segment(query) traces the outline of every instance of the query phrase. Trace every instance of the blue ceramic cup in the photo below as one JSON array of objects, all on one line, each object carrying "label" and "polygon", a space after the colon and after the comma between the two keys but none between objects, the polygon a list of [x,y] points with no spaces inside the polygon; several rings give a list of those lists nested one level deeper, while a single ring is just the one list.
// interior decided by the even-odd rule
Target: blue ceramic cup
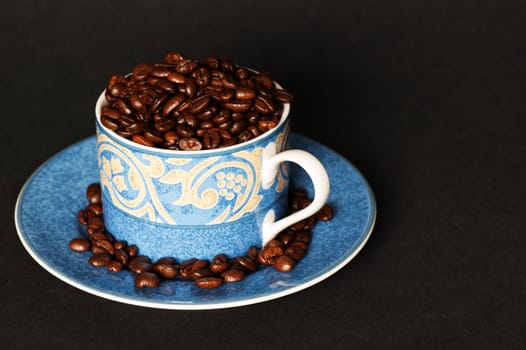
[{"label": "blue ceramic cup", "polygon": [[[329,194],[329,178],[323,166],[313,155],[302,150],[288,150],[289,118],[290,105],[286,104],[280,121],[276,127],[249,141],[220,149],[192,151],[177,151],[143,146],[122,137],[105,127],[100,120],[101,108],[109,104],[102,92],[96,104],[97,150],[105,225],[115,238],[138,246],[140,254],[149,256],[153,259],[168,256],[183,260],[190,258],[210,259],[217,254],[226,254],[230,256],[244,255],[251,245],[262,246],[287,227],[317,212],[325,203]],[[304,169],[313,182],[314,196],[312,203],[304,209],[287,216],[286,212],[289,177],[288,162],[294,162]]]}]

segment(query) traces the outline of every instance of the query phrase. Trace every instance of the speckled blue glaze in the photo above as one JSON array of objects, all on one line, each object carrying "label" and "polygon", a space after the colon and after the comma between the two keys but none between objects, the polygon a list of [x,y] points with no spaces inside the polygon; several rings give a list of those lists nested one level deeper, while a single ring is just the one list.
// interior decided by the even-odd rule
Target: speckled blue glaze
[{"label": "speckled blue glaze", "polygon": [[[280,273],[271,268],[263,268],[240,282],[224,285],[214,290],[201,290],[190,282],[177,280],[163,282],[158,289],[138,289],[134,287],[132,274],[128,272],[112,273],[103,268],[95,268],[87,263],[90,253],[74,253],[67,247],[70,240],[83,234],[83,228],[77,223],[77,211],[86,205],[85,189],[88,184],[99,181],[97,166],[95,137],[91,137],[67,148],[42,165],[28,180],[20,193],[15,210],[15,220],[20,239],[31,256],[50,273],[71,285],[95,295],[120,302],[148,307],[170,309],[209,309],[241,306],[278,298],[299,291],[317,283],[330,276],[347,264],[363,247],[372,231],[376,214],[374,197],[366,181],[356,168],[345,159],[330,149],[314,141],[296,134],[291,134],[291,147],[306,150],[320,159],[328,171],[332,188],[328,203],[334,207],[335,215],[332,221],[318,223],[314,229],[309,251],[302,261],[290,273]],[[310,181],[303,171],[291,166],[291,186],[311,187]]]}]

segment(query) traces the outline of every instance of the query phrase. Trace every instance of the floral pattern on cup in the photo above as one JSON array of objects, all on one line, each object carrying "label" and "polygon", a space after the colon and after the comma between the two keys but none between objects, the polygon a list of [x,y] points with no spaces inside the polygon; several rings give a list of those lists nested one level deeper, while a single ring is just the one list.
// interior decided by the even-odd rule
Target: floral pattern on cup
[{"label": "floral pattern on cup", "polygon": [[[200,158],[173,157],[161,155],[137,153],[132,150],[117,143],[103,133],[98,133],[98,156],[102,189],[117,208],[130,215],[160,223],[174,225],[210,225],[235,221],[256,210],[264,196],[265,191],[281,192],[286,189],[288,181],[288,169],[285,164],[281,165],[272,187],[265,189],[260,187],[262,147],[256,147],[252,149]],[[288,127],[276,138],[276,148],[281,151],[285,148],[284,142]]]}]

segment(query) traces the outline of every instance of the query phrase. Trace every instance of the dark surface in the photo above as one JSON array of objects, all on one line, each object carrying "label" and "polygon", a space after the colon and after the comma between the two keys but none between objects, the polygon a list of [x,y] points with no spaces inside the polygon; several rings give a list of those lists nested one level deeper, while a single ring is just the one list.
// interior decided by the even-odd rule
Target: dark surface
[{"label": "dark surface", "polygon": [[[525,204],[525,138],[524,99],[526,84],[526,6],[523,1],[396,1],[319,1],[240,2],[116,1],[23,1],[0,3],[1,90],[2,120],[0,135],[2,174],[0,301],[0,344],[4,349],[66,348],[85,349],[243,348],[266,349],[288,347],[298,349],[523,349],[526,345],[523,329],[526,321]],[[376,193],[379,211],[376,228],[364,250],[346,267],[318,285],[288,297],[241,308],[210,311],[170,311],[147,309],[104,300],[73,288],[46,272],[26,253],[18,239],[12,218],[17,194],[28,177],[46,159],[63,148],[94,133],[94,102],[111,73],[127,73],[135,63],[157,61],[170,49],[198,59],[213,55],[231,57],[238,63],[269,72],[294,94],[293,130],[327,144],[355,164],[362,171]]]}]

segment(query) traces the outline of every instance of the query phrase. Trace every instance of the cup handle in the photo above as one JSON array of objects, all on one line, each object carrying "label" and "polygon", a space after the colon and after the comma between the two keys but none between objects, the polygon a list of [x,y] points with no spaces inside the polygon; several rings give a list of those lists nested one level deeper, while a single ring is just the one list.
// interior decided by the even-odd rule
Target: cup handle
[{"label": "cup handle", "polygon": [[324,167],[318,159],[306,151],[294,149],[276,153],[275,144],[271,147],[264,150],[262,168],[262,184],[263,188],[269,188],[275,179],[280,163],[287,161],[295,163],[304,169],[309,176],[313,184],[314,190],[314,197],[311,203],[306,207],[290,215],[275,221],[274,211],[270,211],[265,217],[262,224],[262,245],[273,239],[279,233],[288,227],[318,212],[326,202],[329,195],[330,188],[329,177]]}]

